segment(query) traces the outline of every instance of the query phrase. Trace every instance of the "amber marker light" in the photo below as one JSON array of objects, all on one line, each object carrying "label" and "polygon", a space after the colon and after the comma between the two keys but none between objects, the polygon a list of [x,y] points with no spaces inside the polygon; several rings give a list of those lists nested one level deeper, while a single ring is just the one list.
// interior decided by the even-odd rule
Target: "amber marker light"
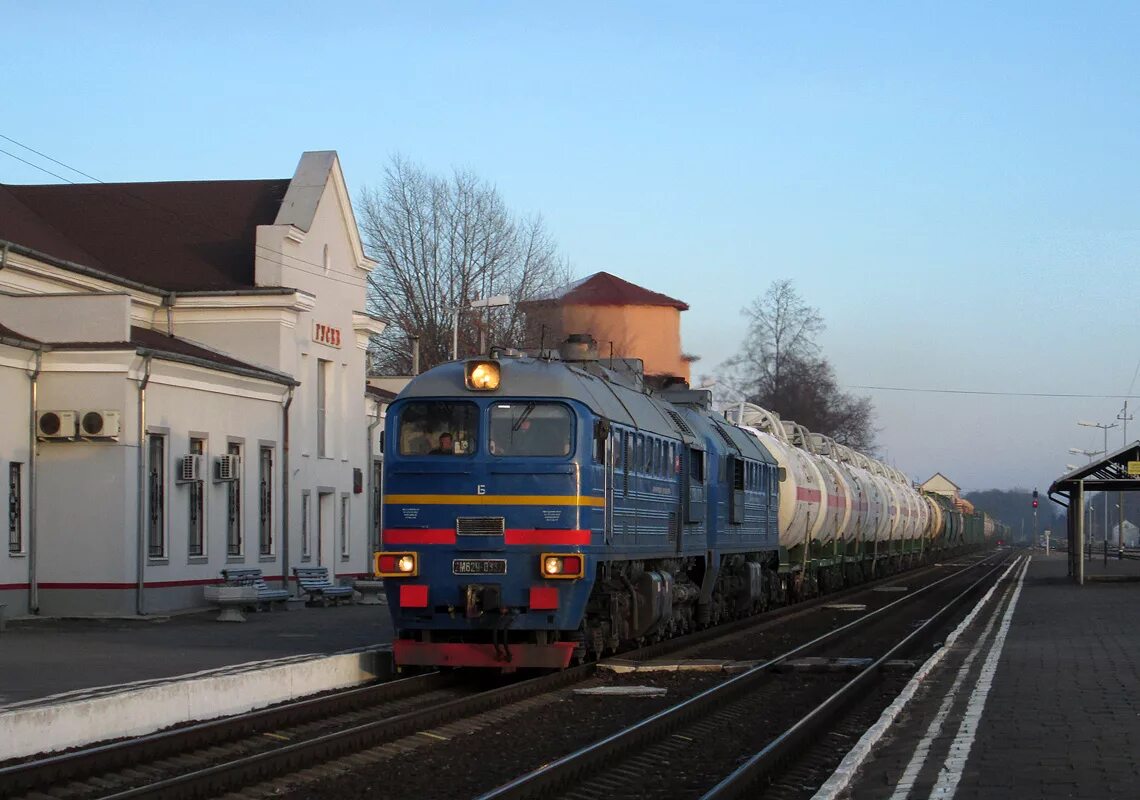
[{"label": "amber marker light", "polygon": [[374,573],[380,577],[416,577],[418,573],[418,561],[417,554],[413,552],[377,552],[374,558]]},{"label": "amber marker light", "polygon": [[576,579],[584,576],[584,556],[576,554],[543,553],[540,559],[542,577],[550,579]]},{"label": "amber marker light", "polygon": [[500,365],[495,361],[480,360],[467,362],[465,372],[466,388],[477,391],[493,391],[500,387]]}]

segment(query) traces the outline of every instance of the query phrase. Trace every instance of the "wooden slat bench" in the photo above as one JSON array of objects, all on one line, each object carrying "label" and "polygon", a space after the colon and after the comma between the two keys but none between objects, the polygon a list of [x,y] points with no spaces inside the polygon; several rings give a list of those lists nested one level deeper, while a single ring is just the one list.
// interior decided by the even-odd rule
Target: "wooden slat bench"
[{"label": "wooden slat bench", "polygon": [[331,599],[335,605],[346,599],[352,602],[354,591],[351,586],[334,585],[329,579],[327,567],[303,567],[292,569],[298,583],[300,590],[309,596],[308,605],[313,605],[319,600],[322,605],[327,605]]},{"label": "wooden slat bench", "polygon": [[263,603],[267,609],[272,610],[274,602],[283,604],[289,599],[290,593],[288,589],[274,589],[267,585],[263,577],[261,569],[253,568],[226,568],[221,571],[224,580],[228,583],[237,585],[250,584],[256,587],[258,595],[257,606],[259,610]]}]

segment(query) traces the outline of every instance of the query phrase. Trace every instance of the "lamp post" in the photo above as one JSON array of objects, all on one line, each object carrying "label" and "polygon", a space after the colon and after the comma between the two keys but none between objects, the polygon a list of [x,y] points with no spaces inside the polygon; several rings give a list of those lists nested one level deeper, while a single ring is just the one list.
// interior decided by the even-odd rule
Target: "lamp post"
[{"label": "lamp post", "polygon": [[[1106,424],[1097,422],[1078,421],[1077,424],[1084,427],[1093,427],[1104,430],[1104,448],[1103,453],[1107,455],[1107,433],[1109,429],[1118,427],[1117,423]],[[1104,528],[1104,546],[1105,562],[1107,559],[1108,525],[1108,500],[1107,491],[1102,491],[1104,498],[1104,516],[1103,520]]]},{"label": "lamp post", "polygon": [[[466,308],[472,309],[505,306],[510,304],[510,299],[508,295],[497,295],[487,298],[475,299],[467,306],[456,306],[453,310],[453,337],[452,360],[456,360],[458,356],[458,339],[459,313]],[[483,349],[482,331],[480,337],[480,353]]]},{"label": "lamp post", "polygon": [[[1092,458],[1103,453],[1105,451],[1091,451],[1075,448],[1069,448],[1068,452],[1074,454],[1086,456],[1089,460],[1091,464]],[[1071,467],[1073,465],[1066,465]]]}]

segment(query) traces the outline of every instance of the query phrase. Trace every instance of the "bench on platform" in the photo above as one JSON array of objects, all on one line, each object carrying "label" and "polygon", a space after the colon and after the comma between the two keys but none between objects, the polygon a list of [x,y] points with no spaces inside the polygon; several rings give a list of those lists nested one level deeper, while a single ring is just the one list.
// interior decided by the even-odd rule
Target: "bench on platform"
[{"label": "bench on platform", "polygon": [[336,604],[345,599],[353,600],[354,589],[350,586],[335,585],[330,581],[327,567],[301,567],[292,569],[298,583],[300,590],[309,596],[308,605],[314,604],[319,600],[322,604],[327,606],[329,600]]},{"label": "bench on platform", "polygon": [[285,603],[289,598],[290,594],[288,589],[274,589],[267,585],[262,575],[261,568],[227,568],[220,571],[227,584],[236,585],[253,585],[257,591],[257,601],[256,608],[260,609],[263,604],[271,611],[274,603]]}]

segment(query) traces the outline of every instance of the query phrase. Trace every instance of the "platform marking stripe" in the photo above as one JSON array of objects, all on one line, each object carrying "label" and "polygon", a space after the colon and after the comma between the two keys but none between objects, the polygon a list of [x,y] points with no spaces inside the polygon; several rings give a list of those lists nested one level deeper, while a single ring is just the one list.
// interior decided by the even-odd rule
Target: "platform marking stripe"
[{"label": "platform marking stripe", "polygon": [[1022,557],[1018,556],[989,590],[982,597],[971,611],[948,636],[942,647],[935,651],[915,674],[899,695],[882,713],[878,721],[868,729],[846,756],[835,771],[813,796],[812,800],[835,800],[850,784],[864,761],[914,695],[926,677],[941,661],[954,643],[970,625],[994,593],[996,588],[1018,564]]},{"label": "platform marking stripe", "polygon": [[954,796],[970,753],[996,671],[997,666],[1019,597],[1030,560],[1028,557],[1019,577],[1018,583],[1004,615],[998,632],[990,648],[959,728],[943,766],[939,780],[930,796],[949,799]]},{"label": "platform marking stripe", "polygon": [[[977,656],[984,649],[1000,615],[996,611],[989,616],[987,624],[978,638],[976,643],[961,666],[936,715],[926,730],[896,787],[890,800],[906,800],[928,758],[933,741],[941,735],[942,729],[960,689],[972,667]],[[1000,609],[1005,603],[1013,589],[1012,582],[1007,588],[996,608]]]}]

